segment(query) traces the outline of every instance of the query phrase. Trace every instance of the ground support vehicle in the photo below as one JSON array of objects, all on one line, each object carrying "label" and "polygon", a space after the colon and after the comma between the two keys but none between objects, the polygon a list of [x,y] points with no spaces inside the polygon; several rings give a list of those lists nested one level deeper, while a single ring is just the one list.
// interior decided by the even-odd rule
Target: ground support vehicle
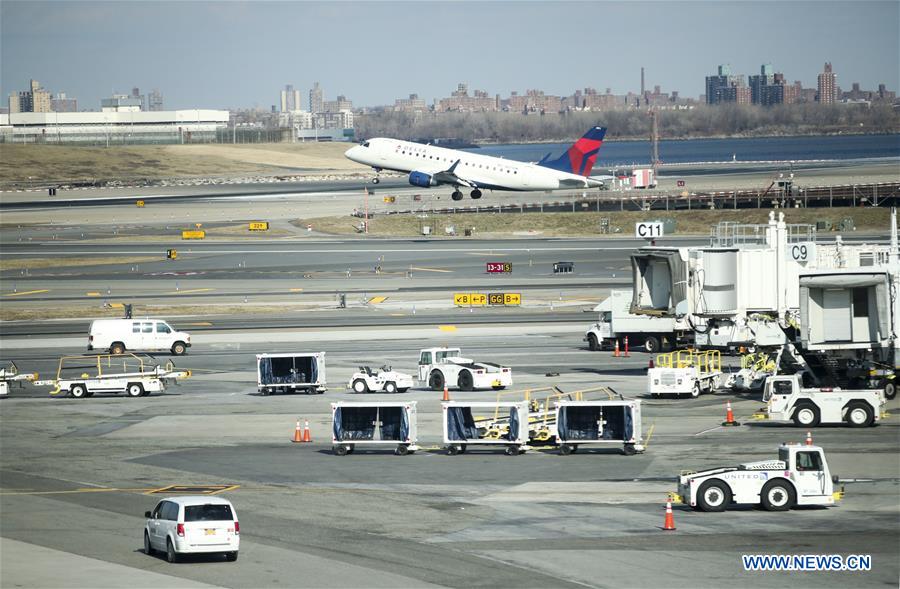
[{"label": "ground support vehicle", "polygon": [[556,436],[560,454],[567,455],[576,452],[580,446],[595,445],[622,445],[624,455],[633,455],[644,450],[641,440],[641,400],[603,400],[601,401],[557,401],[555,412]]},{"label": "ground support vehicle", "polygon": [[162,499],[152,511],[145,512],[146,521],[143,534],[145,554],[150,555],[157,551],[164,551],[167,559],[170,563],[176,563],[184,554],[199,554],[220,553],[225,555],[227,560],[234,561],[238,558],[240,539],[240,527],[237,515],[232,504],[222,497],[200,496],[180,496]]},{"label": "ground support vehicle", "polygon": [[263,395],[267,395],[279,392],[304,392],[308,394],[320,394],[327,391],[325,357],[324,351],[317,353],[269,353],[257,355],[258,392]]},{"label": "ground support vehicle", "polygon": [[107,351],[111,354],[116,355],[129,351],[138,352],[170,351],[174,355],[183,355],[191,345],[190,334],[177,331],[165,321],[151,318],[137,319],[108,319],[92,321],[89,330],[88,351],[96,350]]},{"label": "ground support vehicle", "polygon": [[795,374],[769,377],[766,382],[763,399],[767,403],[766,410],[767,418],[776,421],[793,421],[796,426],[807,427],[815,427],[821,424],[844,424],[854,427],[869,427],[880,421],[883,408],[886,402],[882,391],[875,389],[802,388],[802,375]]},{"label": "ground support vehicle", "polygon": [[682,473],[679,477],[677,494],[682,502],[702,511],[712,512],[723,511],[732,504],[759,505],[770,511],[785,511],[799,505],[834,505],[836,500],[833,485],[837,480],[830,475],[823,448],[814,445],[784,444],[779,447],[777,459],[693,472]]},{"label": "ground support vehicle", "polygon": [[645,352],[654,353],[675,348],[693,339],[693,332],[686,321],[672,317],[660,317],[649,315],[637,315],[630,313],[632,294],[630,290],[612,290],[609,297],[594,308],[599,314],[599,321],[588,329],[583,339],[591,350],[614,349],[616,341],[623,350],[626,337],[632,350],[642,348]]},{"label": "ground support vehicle", "polygon": [[413,376],[402,372],[393,371],[391,367],[383,366],[377,371],[373,371],[369,366],[360,366],[360,370],[352,375],[346,387],[357,393],[380,392],[393,393],[398,392],[403,393],[413,386],[414,382]]},{"label": "ground support vehicle", "polygon": [[746,353],[741,358],[741,367],[739,371],[728,375],[725,381],[725,387],[745,391],[758,390],[762,388],[767,378],[776,374],[781,355],[779,351],[774,359],[765,351]]},{"label": "ground support vehicle", "polygon": [[403,455],[417,451],[417,415],[416,402],[411,402],[344,402],[332,403],[332,449],[335,455],[342,456],[353,453],[358,444],[369,445],[384,445],[395,446],[394,454]]},{"label": "ground support vehicle", "polygon": [[721,352],[717,350],[682,350],[658,355],[654,367],[648,369],[647,377],[648,383],[648,391],[652,396],[671,395],[689,395],[696,397],[705,392],[713,392],[723,384],[725,379],[721,367]]},{"label": "ground support vehicle", "polygon": [[8,395],[9,389],[9,383],[14,382],[35,381],[38,377],[38,373],[19,373],[18,368],[14,362],[10,361],[6,367],[0,369],[0,396],[4,396]]},{"label": "ground support vehicle", "polygon": [[34,381],[35,386],[55,386],[50,395],[65,394],[74,398],[89,397],[96,393],[126,394],[130,397],[139,397],[166,390],[167,382],[191,377],[191,370],[177,369],[170,361],[164,366],[147,363],[144,358],[130,353],[116,355],[78,356],[65,356],[60,359],[56,376],[52,379]]},{"label": "ground support vehicle", "polygon": [[[504,446],[506,455],[515,456],[527,450],[529,438],[529,409],[527,401],[494,403],[490,402],[451,402],[442,402],[443,441],[448,454],[453,455],[464,453],[469,445],[495,445]],[[486,427],[486,419],[477,417],[474,412],[496,410],[505,414],[505,420],[492,420],[491,427]]]},{"label": "ground support vehicle", "polygon": [[478,362],[460,357],[461,349],[440,347],[424,349],[420,351],[418,370],[418,380],[433,390],[438,391],[444,388],[457,388],[463,391],[471,391],[477,389],[489,389],[500,390],[512,385],[512,369],[494,363]]}]

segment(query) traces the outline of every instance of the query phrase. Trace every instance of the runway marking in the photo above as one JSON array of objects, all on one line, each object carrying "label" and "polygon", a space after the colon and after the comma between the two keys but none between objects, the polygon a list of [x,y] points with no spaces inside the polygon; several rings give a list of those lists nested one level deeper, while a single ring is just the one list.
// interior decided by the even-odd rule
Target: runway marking
[{"label": "runway marking", "polygon": [[232,491],[240,487],[240,485],[233,485],[171,485],[149,491],[144,494],[165,494],[172,493],[179,494],[184,493],[204,495],[213,495],[227,491]]},{"label": "runway marking", "polygon": [[181,325],[190,326],[210,326],[214,325],[210,322],[196,322],[192,323],[185,323]]},{"label": "runway marking", "polygon": [[445,331],[449,332],[456,331],[457,329],[455,325],[439,325],[438,327],[440,331]]},{"label": "runway marking", "polygon": [[2,296],[11,297],[22,296],[26,295],[46,293],[50,291],[47,289],[40,290],[26,291],[21,292],[7,293]]},{"label": "runway marking", "polygon": [[648,432],[646,440],[644,444],[644,445],[645,450],[649,446],[652,435],[655,428],[655,421],[651,426]]},{"label": "runway marking", "polygon": [[79,489],[60,491],[0,491],[0,495],[44,495],[67,494],[89,493],[102,492],[138,492],[145,493],[154,489],[149,488],[79,488]]},{"label": "runway marking", "polygon": [[442,269],[430,268],[414,267],[410,267],[410,270],[423,271],[429,272],[450,273],[455,272],[452,270]]},{"label": "runway marking", "polygon": [[169,294],[192,294],[211,291],[215,289],[209,288],[198,288],[200,289],[195,289],[175,291],[170,292]]},{"label": "runway marking", "polygon": [[305,289],[301,288],[293,288],[289,289],[289,292],[301,292]]},{"label": "runway marking", "polygon": [[403,317],[407,315],[403,313],[402,313],[390,313],[389,316],[396,317]]},{"label": "runway marking", "polygon": [[388,297],[384,296],[377,296],[370,299],[369,299],[368,303],[371,304],[378,304],[382,303],[387,300]]},{"label": "runway marking", "polygon": [[87,291],[86,296],[92,297],[96,297],[101,296],[101,293],[99,292],[88,292]]},{"label": "runway marking", "polygon": [[486,256],[494,256],[501,257],[509,255],[504,253],[482,252],[465,252],[469,255]]},{"label": "runway marking", "polygon": [[722,429],[723,426],[716,426],[711,428],[710,428],[694,434],[695,437],[718,429]]}]

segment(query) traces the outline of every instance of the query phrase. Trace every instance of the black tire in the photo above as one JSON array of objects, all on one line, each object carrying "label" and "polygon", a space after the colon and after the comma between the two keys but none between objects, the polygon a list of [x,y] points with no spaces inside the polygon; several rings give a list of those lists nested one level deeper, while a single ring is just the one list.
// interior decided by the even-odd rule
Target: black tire
[{"label": "black tire", "polygon": [[705,512],[720,512],[725,510],[731,502],[732,497],[732,493],[729,486],[721,480],[709,480],[702,484],[699,489],[697,495],[697,502],[699,509]]},{"label": "black tire", "polygon": [[455,445],[450,445],[446,447],[447,454],[452,456],[460,453],[460,448]]},{"label": "black tire", "polygon": [[631,456],[636,454],[638,452],[637,451],[634,444],[624,444],[623,449],[623,454],[627,456]]},{"label": "black tire", "polygon": [[407,387],[403,387],[405,388],[399,388],[398,391],[400,393],[405,393],[410,389]]},{"label": "black tire", "polygon": [[88,392],[86,386],[83,384],[78,383],[70,386],[69,395],[74,398],[84,398]]},{"label": "black tire", "polygon": [[659,353],[661,346],[659,338],[655,336],[647,336],[644,342],[644,348],[647,353]]},{"label": "black tire", "polygon": [[398,445],[396,449],[395,450],[395,454],[399,456],[404,456],[408,454],[409,454],[409,447],[406,445]]},{"label": "black tire", "polygon": [[588,344],[589,350],[594,351],[599,351],[601,346],[600,345],[598,339],[596,335],[591,332],[588,336]]},{"label": "black tire", "polygon": [[494,385],[493,384],[492,389],[497,391],[505,389],[507,387],[504,385]]},{"label": "black tire", "polygon": [[520,453],[519,447],[510,445],[505,448],[505,454],[509,456],[518,456]]},{"label": "black tire", "polygon": [[366,383],[363,379],[357,379],[353,382],[352,387],[354,392],[362,394],[363,393],[368,393],[369,389]]},{"label": "black tire", "polygon": [[126,349],[123,343],[119,342],[114,342],[110,347],[110,354],[115,355],[123,354]]},{"label": "black tire", "polygon": [[459,447],[459,453],[463,454],[466,452],[467,446],[466,444],[461,444]]},{"label": "black tire", "polygon": [[874,422],[875,417],[873,409],[868,403],[861,401],[855,401],[848,404],[845,420],[849,426],[858,428],[871,426]]},{"label": "black tire", "polygon": [[887,382],[884,387],[883,391],[886,399],[891,400],[895,398],[896,394],[896,387],[894,382]]},{"label": "black tire", "polygon": [[786,511],[791,509],[796,503],[796,493],[792,485],[788,482],[782,479],[768,482],[763,488],[760,494],[761,505],[768,511]]},{"label": "black tire", "polygon": [[372,184],[378,184],[380,183],[380,179],[377,177],[376,177],[372,179]]},{"label": "black tire", "polygon": [[392,382],[386,382],[384,386],[384,389],[386,393],[392,393],[390,394],[396,393],[398,389],[397,388],[396,383]]},{"label": "black tire", "polygon": [[701,394],[701,389],[699,381],[694,384],[694,385],[690,394],[692,398],[698,398]]},{"label": "black tire", "polygon": [[140,397],[145,395],[145,391],[143,385],[138,382],[128,383],[126,388],[126,392],[129,397],[135,398]]},{"label": "black tire", "polygon": [[172,355],[180,356],[186,354],[186,346],[184,342],[176,341],[172,346],[171,351]]},{"label": "black tire", "polygon": [[166,559],[170,563],[177,563],[179,559],[179,555],[175,550],[171,539],[167,539]]},{"label": "black tire", "polygon": [[152,556],[155,552],[150,542],[149,535],[145,529],[143,536],[144,536],[144,554]]},{"label": "black tire", "polygon": [[348,446],[341,444],[333,446],[332,450],[335,455],[340,456],[344,456],[348,454],[349,450]]},{"label": "black tire", "polygon": [[573,449],[573,447],[567,444],[561,444],[559,447],[559,453],[562,455],[568,455],[572,453]]},{"label": "black tire", "polygon": [[443,374],[438,370],[433,370],[429,376],[429,387],[434,391],[442,391],[445,385],[445,380]]},{"label": "black tire", "polygon": [[238,560],[238,551],[232,551],[234,552],[229,552],[225,554],[226,560],[230,562],[234,562]]},{"label": "black tire", "polygon": [[792,418],[793,421],[796,426],[809,428],[818,426],[820,422],[820,410],[814,403],[810,402],[797,403]]},{"label": "black tire", "polygon": [[355,445],[354,444],[351,444],[347,445],[347,454],[349,455],[354,453],[355,449]]},{"label": "black tire", "polygon": [[467,370],[462,370],[459,374],[457,383],[460,390],[465,391],[472,391],[474,388],[474,379],[471,373]]}]

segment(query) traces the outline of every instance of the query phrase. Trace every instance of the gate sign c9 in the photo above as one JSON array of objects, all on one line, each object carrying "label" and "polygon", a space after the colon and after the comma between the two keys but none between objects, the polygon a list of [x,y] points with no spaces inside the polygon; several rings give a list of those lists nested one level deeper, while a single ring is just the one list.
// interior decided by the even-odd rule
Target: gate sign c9
[{"label": "gate sign c9", "polygon": [[789,258],[794,261],[800,263],[805,263],[816,258],[815,242],[797,242],[799,243],[788,244],[787,251]]},{"label": "gate sign c9", "polygon": [[663,236],[663,222],[639,222],[635,224],[635,237],[637,238],[653,240]]}]

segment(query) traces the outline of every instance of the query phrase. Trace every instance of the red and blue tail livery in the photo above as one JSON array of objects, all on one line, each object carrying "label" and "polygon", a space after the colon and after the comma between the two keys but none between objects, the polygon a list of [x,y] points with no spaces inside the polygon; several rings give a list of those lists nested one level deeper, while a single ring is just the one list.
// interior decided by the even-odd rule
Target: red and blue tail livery
[{"label": "red and blue tail livery", "polygon": [[554,160],[548,160],[549,154],[537,164],[541,166],[582,176],[590,176],[591,172],[606,132],[606,127],[593,127],[581,138],[570,147],[562,156]]}]

